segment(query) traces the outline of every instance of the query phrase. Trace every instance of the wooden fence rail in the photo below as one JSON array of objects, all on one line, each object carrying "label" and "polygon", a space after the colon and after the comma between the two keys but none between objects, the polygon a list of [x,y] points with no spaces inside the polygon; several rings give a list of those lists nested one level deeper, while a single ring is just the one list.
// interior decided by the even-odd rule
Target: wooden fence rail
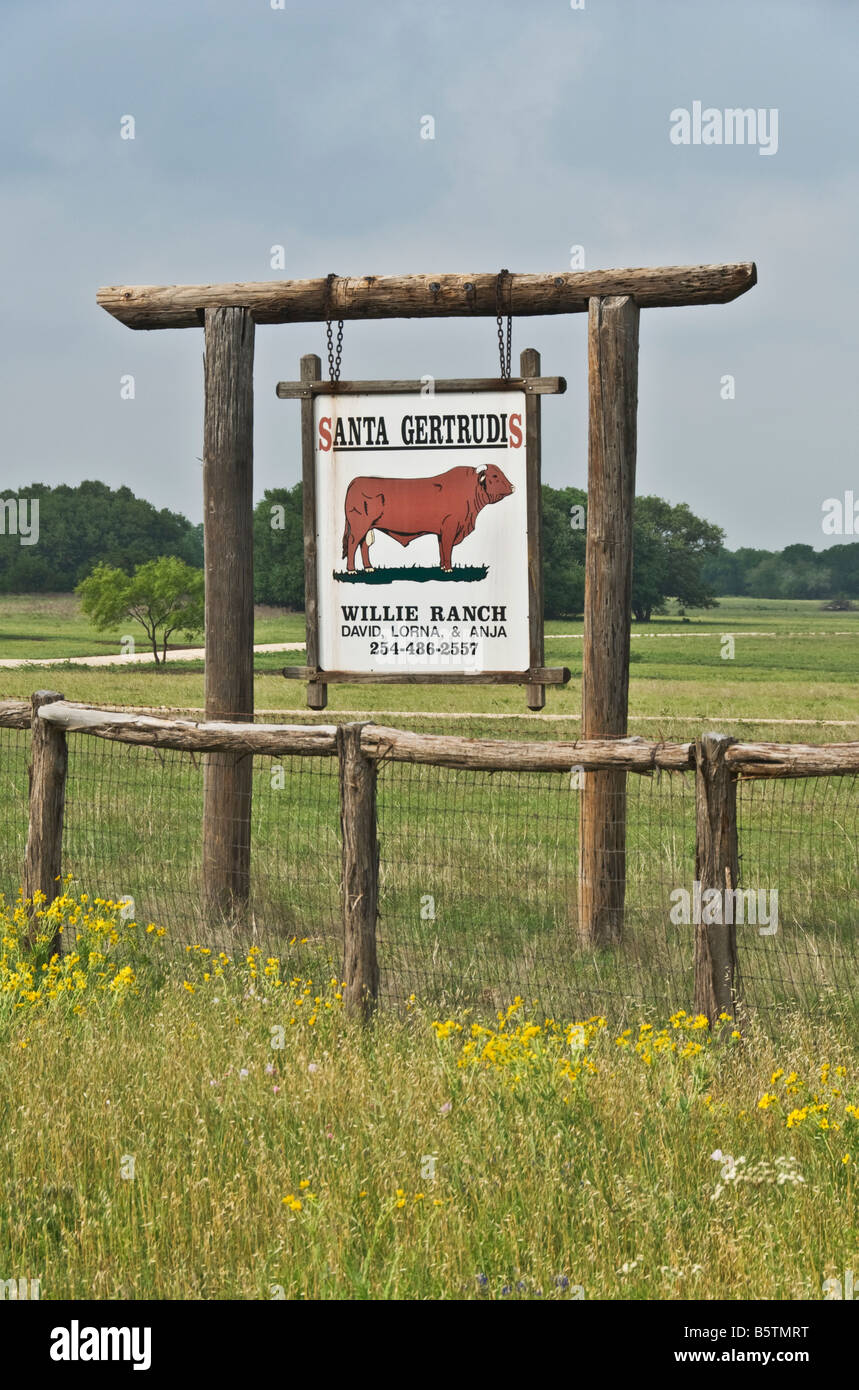
[{"label": "wooden fence rail", "polygon": [[0,728],[29,729],[31,724],[31,701],[20,701],[8,699],[0,702]]},{"label": "wooden fence rail", "polygon": [[[650,742],[638,737],[535,742],[418,733],[365,723],[338,725],[275,725],[172,719],[73,704],[56,692],[39,691],[30,702],[0,701],[0,728],[31,729],[30,808],[24,880],[25,894],[41,891],[50,899],[56,893],[60,874],[68,733],[82,733],[109,741],[189,752],[337,757],[339,766],[342,873],[341,896],[347,1005],[366,1019],[377,1001],[379,981],[376,941],[379,890],[376,779],[379,763],[400,762],[478,771],[617,773],[696,772],[696,840],[695,875],[702,892],[712,888],[733,895],[739,890],[736,793],[738,780],[859,774],[859,742],[823,745],[744,743],[710,733],[693,743]],[[734,1015],[741,998],[735,926],[726,916],[717,924],[696,924],[694,948],[694,1007],[715,1025],[722,1014]],[[571,788],[582,787],[582,780],[571,779]]]}]

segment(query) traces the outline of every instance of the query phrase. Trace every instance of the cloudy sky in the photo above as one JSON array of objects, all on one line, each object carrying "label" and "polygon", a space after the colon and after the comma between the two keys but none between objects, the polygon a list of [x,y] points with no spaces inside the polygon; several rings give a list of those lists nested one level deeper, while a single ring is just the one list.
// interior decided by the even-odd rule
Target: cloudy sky
[{"label": "cloudy sky", "polygon": [[[580,10],[565,0],[315,0],[140,0],[2,0],[0,119],[5,324],[2,338],[3,486],[97,478],[129,485],[152,501],[201,519],[202,332],[131,332],[95,305],[99,284],[188,283],[365,273],[569,270],[571,246],[583,246],[586,268],[756,260],[760,284],[731,305],[642,311],[637,489],[684,502],[725,529],[729,545],[823,544],[821,502],[859,488],[856,440],[859,363],[857,316],[859,8],[852,0],[588,0]],[[352,378],[497,375],[495,324],[486,318],[345,325],[343,374]],[[544,403],[544,479],[555,485],[586,484],[586,316],[515,320],[513,348],[539,347],[545,371],[568,377],[568,395]],[[255,492],[299,477],[298,404],[274,399],[276,380],[296,377],[302,352],[324,352],[324,326],[298,325],[257,329]],[[778,112],[778,147],[672,144],[670,112],[705,106]],[[286,247],[286,271],[271,269],[271,247]],[[120,399],[120,377],[135,378],[135,400]],[[121,119],[134,116],[135,139],[121,139]],[[735,379],[735,400],[722,399],[721,380]],[[421,139],[421,119],[435,122],[435,139]]]}]

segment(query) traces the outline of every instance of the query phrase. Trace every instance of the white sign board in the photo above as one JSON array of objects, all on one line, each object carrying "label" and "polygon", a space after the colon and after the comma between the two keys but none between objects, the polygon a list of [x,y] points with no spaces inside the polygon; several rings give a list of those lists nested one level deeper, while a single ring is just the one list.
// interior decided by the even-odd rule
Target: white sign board
[{"label": "white sign board", "polygon": [[315,395],[313,428],[315,463],[319,666],[321,670],[379,673],[526,671],[529,666],[528,570],[525,403],[523,389],[487,392]]}]

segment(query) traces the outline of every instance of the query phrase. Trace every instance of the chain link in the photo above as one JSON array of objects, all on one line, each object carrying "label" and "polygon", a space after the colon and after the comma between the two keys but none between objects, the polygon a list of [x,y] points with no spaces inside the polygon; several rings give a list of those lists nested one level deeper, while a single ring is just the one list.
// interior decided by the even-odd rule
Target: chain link
[{"label": "chain link", "polygon": [[326,285],[326,326],[327,350],[329,369],[329,380],[333,386],[340,381],[343,333],[343,320],[338,320],[338,327],[336,343],[336,356],[335,352],[331,317],[330,310],[330,299],[333,282],[336,277],[334,272],[327,276]]},{"label": "chain link", "polygon": [[[499,272],[496,282],[496,317],[501,379],[510,381],[512,362],[512,314],[507,313],[506,340],[503,323],[502,287],[505,277],[509,277],[509,271],[505,268]],[[336,275],[332,273],[327,276],[326,285],[326,330],[329,379],[332,385],[340,381],[343,334],[343,319],[337,321],[336,351],[330,307],[331,288]]]},{"label": "chain link", "polygon": [[505,277],[509,277],[509,271],[505,268],[499,272],[496,282],[496,297],[497,331],[499,350],[501,379],[510,381],[511,375],[512,347],[512,316],[509,312],[507,316],[506,345],[503,328],[502,299],[502,284]]}]

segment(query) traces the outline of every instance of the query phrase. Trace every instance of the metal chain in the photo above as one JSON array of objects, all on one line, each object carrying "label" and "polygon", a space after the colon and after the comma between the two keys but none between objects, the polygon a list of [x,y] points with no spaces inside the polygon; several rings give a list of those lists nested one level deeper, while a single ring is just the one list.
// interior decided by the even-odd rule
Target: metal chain
[{"label": "metal chain", "polygon": [[336,277],[335,272],[327,275],[326,286],[326,325],[327,351],[329,367],[329,378],[332,385],[338,383],[340,379],[343,333],[343,320],[338,320],[338,328],[336,344],[336,357],[335,355],[330,307],[330,299],[333,282]]},{"label": "metal chain", "polygon": [[507,312],[506,347],[503,330],[502,298],[501,293],[503,278],[509,276],[509,271],[505,268],[499,272],[496,282],[496,301],[497,329],[501,375],[502,380],[510,380],[511,376],[512,346],[512,315]]}]

